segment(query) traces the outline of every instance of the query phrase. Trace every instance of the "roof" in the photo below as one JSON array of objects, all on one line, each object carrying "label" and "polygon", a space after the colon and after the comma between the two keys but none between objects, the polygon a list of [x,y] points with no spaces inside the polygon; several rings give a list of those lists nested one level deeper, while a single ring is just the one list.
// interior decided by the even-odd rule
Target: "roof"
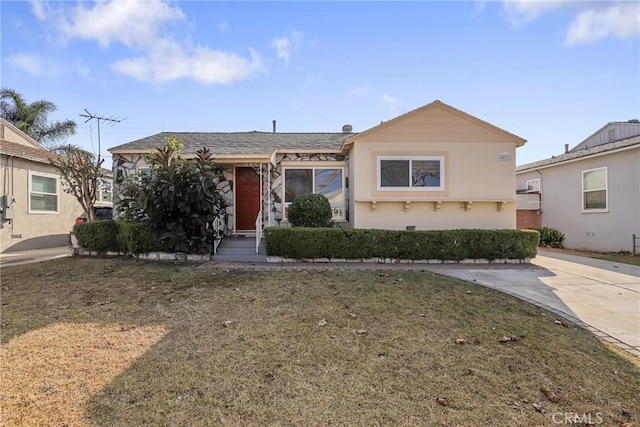
[{"label": "roof", "polygon": [[479,125],[501,134],[515,141],[517,147],[523,146],[526,142],[526,140],[518,136],[498,127],[469,114],[461,110],[455,108],[439,100],[436,100],[428,104],[408,112],[378,125],[358,134],[351,135],[345,142],[345,144],[350,144],[360,137],[373,133],[383,128],[429,109],[436,107],[440,107],[466,119],[474,122]]},{"label": "roof", "polygon": [[43,145],[36,141],[31,137],[19,129],[14,125],[10,122],[5,119],[0,117],[0,124],[4,126],[9,128],[16,134],[25,142],[32,145],[33,147],[38,148],[47,149]]},{"label": "roof", "polygon": [[516,168],[516,172],[520,172],[538,169],[565,162],[572,161],[582,158],[630,147],[637,146],[640,148],[640,136],[635,136],[633,137],[596,146],[586,149],[568,153],[542,160],[522,165]]},{"label": "roof", "polygon": [[215,155],[270,155],[277,150],[288,150],[337,151],[341,150],[344,140],[354,133],[276,133],[252,131],[254,132],[221,133],[213,132],[164,132],[140,139],[108,149],[112,153],[139,152],[146,152],[155,148],[164,146],[166,138],[176,136],[184,142],[182,153],[187,155],[196,153],[200,148],[207,147]]},{"label": "roof", "polygon": [[49,163],[48,159],[52,156],[51,152],[42,148],[32,147],[4,140],[0,140],[0,154],[2,154],[25,159],[42,163]]}]

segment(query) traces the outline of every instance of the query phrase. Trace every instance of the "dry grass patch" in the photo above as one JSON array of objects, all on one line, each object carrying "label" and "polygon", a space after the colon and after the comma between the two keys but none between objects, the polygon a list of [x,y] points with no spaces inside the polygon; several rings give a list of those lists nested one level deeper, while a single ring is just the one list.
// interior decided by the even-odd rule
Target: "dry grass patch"
[{"label": "dry grass patch", "polygon": [[28,426],[57,424],[71,426],[85,426],[85,409],[91,397],[122,373],[139,357],[162,338],[165,332],[163,327],[146,326],[138,328],[131,326],[62,323],[53,325],[18,336],[0,348],[0,365],[4,367],[2,394],[3,426]]},{"label": "dry grass patch", "polygon": [[[129,426],[134,425],[251,425],[377,425],[472,426],[553,425],[553,413],[602,414],[605,426],[640,420],[640,369],[579,328],[556,324],[554,315],[489,289],[423,272],[399,271],[338,271],[278,272],[199,270],[192,266],[94,258],[60,260],[42,264],[3,269],[3,342],[6,347],[31,332],[61,322],[109,325],[167,326],[164,337],[86,401],[78,399],[85,425]],[[63,424],[54,413],[42,412],[42,418],[48,425]],[[8,369],[27,370],[26,352]],[[545,393],[547,389],[557,396],[551,400]],[[513,339],[500,343],[501,335]],[[49,345],[41,341],[43,352]]]}]

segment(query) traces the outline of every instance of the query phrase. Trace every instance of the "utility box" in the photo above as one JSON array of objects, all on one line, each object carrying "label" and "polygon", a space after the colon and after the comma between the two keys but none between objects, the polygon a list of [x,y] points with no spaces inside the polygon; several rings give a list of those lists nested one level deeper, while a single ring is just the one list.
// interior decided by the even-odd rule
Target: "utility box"
[{"label": "utility box", "polygon": [[15,209],[5,207],[5,208],[2,209],[2,219],[5,220],[11,220],[15,218]]},{"label": "utility box", "polygon": [[7,208],[11,207],[15,202],[15,198],[12,195],[8,194],[7,195],[3,195],[1,199],[2,207]]}]

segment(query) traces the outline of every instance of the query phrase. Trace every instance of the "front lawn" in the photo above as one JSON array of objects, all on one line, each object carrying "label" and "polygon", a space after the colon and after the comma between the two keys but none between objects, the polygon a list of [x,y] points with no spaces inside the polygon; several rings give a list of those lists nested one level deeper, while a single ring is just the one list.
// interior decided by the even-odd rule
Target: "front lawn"
[{"label": "front lawn", "polygon": [[384,425],[393,426],[522,426],[555,425],[569,413],[606,425],[640,421],[640,367],[602,344],[594,336],[536,307],[482,287],[420,271],[354,271],[343,270],[303,271],[254,271],[202,270],[195,266],[121,259],[71,258],[2,269],[1,365],[2,369],[2,421],[5,426],[41,425],[176,426],[330,426]]}]

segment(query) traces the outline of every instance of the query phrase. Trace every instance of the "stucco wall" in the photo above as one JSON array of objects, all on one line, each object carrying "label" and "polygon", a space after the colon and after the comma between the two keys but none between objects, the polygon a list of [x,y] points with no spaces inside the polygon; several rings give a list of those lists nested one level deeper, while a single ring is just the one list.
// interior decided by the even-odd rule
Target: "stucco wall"
[{"label": "stucco wall", "polygon": [[28,183],[30,170],[48,174],[57,175],[55,169],[49,165],[18,158],[10,158],[6,156],[0,156],[0,171],[2,195],[12,194],[16,200],[13,206],[15,210],[15,219],[8,221],[4,220],[0,221],[0,252],[57,246],[69,244],[69,234],[77,217],[83,212],[80,206],[73,196],[65,192],[62,179],[58,179],[58,213],[29,213],[28,209],[29,193]]},{"label": "stucco wall", "polygon": [[[513,138],[443,109],[434,108],[379,129],[356,139],[350,154],[355,167],[351,180],[355,204],[353,226],[357,227],[402,229],[407,225],[416,225],[418,229],[443,228],[515,228],[516,221],[514,204],[516,187],[515,174],[516,142]],[[377,186],[377,156],[444,156],[444,191],[378,191]],[[414,208],[415,202],[442,201],[440,211],[434,212],[433,203],[428,203],[425,208]],[[466,211],[460,207],[463,201],[473,202],[472,208]],[[509,202],[502,211],[497,210],[497,201]],[[412,206],[408,212],[404,211],[404,201],[412,201]],[[376,201],[376,212],[371,211],[371,201]],[[500,160],[501,154],[506,154],[507,160]]]},{"label": "stucco wall", "polygon": [[[564,246],[569,248],[599,251],[631,251],[632,234],[640,235],[640,148],[634,149],[557,165],[541,169],[542,193],[542,225],[555,228],[565,234]],[[608,192],[608,212],[587,213],[582,211],[582,171],[607,166]],[[518,181],[540,177],[536,171],[518,174]]]}]

